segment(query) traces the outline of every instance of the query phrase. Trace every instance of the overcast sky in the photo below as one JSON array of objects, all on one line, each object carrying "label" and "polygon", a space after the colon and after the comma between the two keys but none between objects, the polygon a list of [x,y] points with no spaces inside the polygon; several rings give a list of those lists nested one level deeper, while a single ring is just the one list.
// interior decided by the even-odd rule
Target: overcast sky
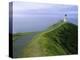
[{"label": "overcast sky", "polygon": [[63,19],[64,15],[66,14],[69,16],[67,17],[69,22],[71,22],[75,24],[77,24],[77,13],[78,15],[77,10],[78,10],[77,6],[73,5],[62,5],[54,4],[56,5],[52,4],[38,3],[33,3],[19,2],[13,2],[13,31],[15,32],[19,32],[24,31],[22,32],[28,31],[26,32],[33,31],[38,31],[46,28],[51,25],[52,25],[62,19]]}]

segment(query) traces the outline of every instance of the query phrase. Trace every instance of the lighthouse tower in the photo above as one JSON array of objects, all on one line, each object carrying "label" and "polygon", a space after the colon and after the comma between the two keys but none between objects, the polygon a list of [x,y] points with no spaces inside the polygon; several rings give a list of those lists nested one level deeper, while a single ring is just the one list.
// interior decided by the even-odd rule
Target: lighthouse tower
[{"label": "lighthouse tower", "polygon": [[64,22],[67,22],[67,14],[65,14],[64,18]]}]

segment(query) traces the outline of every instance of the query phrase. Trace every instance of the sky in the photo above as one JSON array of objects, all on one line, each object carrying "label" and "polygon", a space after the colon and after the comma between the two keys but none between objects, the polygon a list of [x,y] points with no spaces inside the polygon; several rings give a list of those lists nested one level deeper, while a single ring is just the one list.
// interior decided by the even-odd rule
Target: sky
[{"label": "sky", "polygon": [[54,24],[63,19],[65,14],[67,14],[68,23],[69,22],[76,24],[78,23],[77,20],[78,22],[78,17],[77,19],[78,13],[78,7],[75,5],[66,5],[56,4],[42,3],[37,3],[23,2],[13,2],[13,31],[14,33],[19,32],[30,32],[41,31]]}]

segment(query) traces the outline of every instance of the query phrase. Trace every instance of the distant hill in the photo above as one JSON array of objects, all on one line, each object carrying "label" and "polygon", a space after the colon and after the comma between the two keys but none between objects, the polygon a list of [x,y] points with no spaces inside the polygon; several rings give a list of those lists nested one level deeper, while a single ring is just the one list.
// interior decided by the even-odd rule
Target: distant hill
[{"label": "distant hill", "polygon": [[78,35],[77,37],[78,33],[78,29],[77,25],[71,24],[73,23],[67,23],[69,22],[64,23],[62,20],[61,22],[57,23],[56,24],[49,27],[47,27],[49,28],[44,31],[36,35],[32,40],[24,49],[22,55],[23,57],[27,57],[42,56],[47,56],[60,55],[64,55],[68,54],[66,55],[73,54],[77,54],[78,52]]}]

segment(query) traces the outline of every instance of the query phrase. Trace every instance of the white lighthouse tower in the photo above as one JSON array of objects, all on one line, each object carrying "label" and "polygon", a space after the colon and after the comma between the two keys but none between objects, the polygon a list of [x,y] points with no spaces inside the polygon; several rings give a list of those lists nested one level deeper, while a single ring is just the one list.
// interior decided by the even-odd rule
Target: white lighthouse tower
[{"label": "white lighthouse tower", "polygon": [[67,14],[65,14],[64,18],[64,22],[67,22]]}]

